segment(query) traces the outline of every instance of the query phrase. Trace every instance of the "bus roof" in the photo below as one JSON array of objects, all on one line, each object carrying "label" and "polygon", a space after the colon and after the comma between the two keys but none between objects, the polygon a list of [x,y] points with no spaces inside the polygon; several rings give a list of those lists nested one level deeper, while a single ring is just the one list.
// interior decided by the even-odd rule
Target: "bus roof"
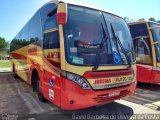
[{"label": "bus roof", "polygon": [[[44,5],[44,6],[48,4],[53,3],[57,4],[61,2],[64,2],[68,4],[80,6],[87,7],[93,9],[98,10],[109,13],[109,14],[119,17],[123,19],[123,18],[117,15],[107,11],[107,10],[100,8],[99,8],[95,6],[86,4],[76,1],[72,1],[66,0],[68,1],[62,0],[52,0],[50,1]],[[43,6],[42,5],[42,7],[43,7]]]},{"label": "bus roof", "polygon": [[160,25],[159,23],[152,21],[147,21],[143,20],[145,21],[140,21],[128,22],[129,25],[139,24],[144,23],[154,23]]}]

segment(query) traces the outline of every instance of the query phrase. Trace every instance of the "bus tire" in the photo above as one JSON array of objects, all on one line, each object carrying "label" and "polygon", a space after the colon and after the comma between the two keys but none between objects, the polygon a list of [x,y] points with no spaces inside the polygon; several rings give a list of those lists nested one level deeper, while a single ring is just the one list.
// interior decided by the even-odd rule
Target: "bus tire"
[{"label": "bus tire", "polygon": [[14,78],[18,78],[19,77],[16,73],[15,66],[13,63],[13,70],[12,68],[13,72],[12,70]]},{"label": "bus tire", "polygon": [[33,87],[33,91],[37,93],[38,99],[42,102],[46,102],[47,101],[44,96],[40,90],[40,81],[39,76],[37,72],[33,72],[33,77],[32,81],[34,81],[32,83]]}]

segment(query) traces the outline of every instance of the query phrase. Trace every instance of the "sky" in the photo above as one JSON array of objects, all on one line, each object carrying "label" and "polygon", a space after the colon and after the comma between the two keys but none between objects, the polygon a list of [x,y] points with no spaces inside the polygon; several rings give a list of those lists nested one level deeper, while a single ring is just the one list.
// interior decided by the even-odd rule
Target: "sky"
[{"label": "sky", "polygon": [[[29,20],[39,8],[50,0],[0,0],[0,37],[2,37],[6,39],[7,41],[11,41],[21,29]],[[160,7],[160,0],[69,0],[72,1],[76,1],[95,6],[99,8],[102,8],[108,11],[109,12],[113,13],[122,17],[129,17],[130,19],[137,20],[141,18],[145,18],[147,20],[151,17],[155,18],[156,20],[160,20],[160,13],[159,15]]]}]

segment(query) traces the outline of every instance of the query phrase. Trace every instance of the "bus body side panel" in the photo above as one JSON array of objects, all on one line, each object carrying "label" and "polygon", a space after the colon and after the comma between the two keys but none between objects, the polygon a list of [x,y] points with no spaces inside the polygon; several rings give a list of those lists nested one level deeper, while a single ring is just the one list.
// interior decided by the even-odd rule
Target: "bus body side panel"
[{"label": "bus body side panel", "polygon": [[15,70],[17,75],[23,79],[25,81],[29,81],[29,77],[28,72],[29,69],[27,63],[28,46],[21,48],[12,52],[11,51],[11,55],[12,61],[11,59],[12,63],[12,67],[13,65],[14,63]]},{"label": "bus body side panel", "polygon": [[150,83],[155,84],[160,84],[160,71],[154,70],[153,69],[152,80],[151,78]]},{"label": "bus body side panel", "polygon": [[61,99],[60,101],[60,97],[61,91],[60,93],[61,88],[60,81],[61,81],[60,77],[55,75],[55,74],[50,72],[46,70],[44,70],[44,74],[42,86],[43,93],[45,98],[49,100],[51,102],[60,107],[60,103]]},{"label": "bus body side panel", "polygon": [[16,36],[12,41],[11,44],[10,48],[11,54],[12,57],[15,58],[12,62],[15,66],[16,71],[17,75],[27,82],[31,84],[31,69],[32,63],[34,63],[40,66],[42,66],[41,57],[42,57],[42,53],[41,44],[42,40],[41,36],[42,36],[40,28],[41,27],[40,20],[39,11],[37,11],[33,16],[26,24],[22,29]]},{"label": "bus body side panel", "polygon": [[[60,98],[61,82],[60,75],[59,71],[60,71],[59,53],[60,53],[58,48],[57,47],[55,48],[53,44],[55,39],[53,39],[55,34],[53,36],[53,32],[55,32],[59,30],[54,26],[50,25],[53,24],[54,24],[56,20],[53,16],[48,16],[48,12],[49,13],[55,9],[56,9],[57,5],[58,4],[53,3],[49,3],[41,8],[40,12],[41,16],[41,20],[43,37],[43,46],[42,50],[43,56],[42,55],[43,65],[43,80],[41,86],[41,90],[45,98],[56,105],[60,107]],[[51,17],[54,20],[52,21],[51,22]],[[52,27],[47,27],[50,26]]]},{"label": "bus body side panel", "polygon": [[[60,93],[61,87],[61,81],[60,74],[59,70],[60,72],[59,63],[60,65],[59,59],[60,59],[59,55],[56,54],[60,52],[59,51],[58,49],[53,49],[51,50],[43,50],[43,79],[42,87],[43,91],[42,89],[45,98],[49,100],[51,102],[60,107],[60,97],[61,91]],[[57,64],[58,66],[58,67],[56,66]]]},{"label": "bus body side panel", "polygon": [[149,83],[152,76],[152,66],[148,65],[138,64],[136,65],[137,67],[137,78],[138,82],[142,82]]},{"label": "bus body side panel", "polygon": [[58,106],[60,106],[60,76],[58,72],[57,72],[53,66],[44,55],[44,54],[41,47],[37,47],[34,45],[30,45],[29,53],[28,58],[28,62],[30,66],[29,75],[30,73],[30,79],[29,83],[31,84],[32,77],[32,73],[34,69],[36,69],[38,73],[40,81],[40,89],[45,98],[49,100],[51,102],[57,105]]}]

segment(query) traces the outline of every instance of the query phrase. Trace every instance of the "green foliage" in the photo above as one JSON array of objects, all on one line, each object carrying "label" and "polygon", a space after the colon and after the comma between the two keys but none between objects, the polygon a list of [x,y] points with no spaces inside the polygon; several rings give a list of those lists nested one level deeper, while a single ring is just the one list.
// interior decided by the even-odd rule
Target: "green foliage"
[{"label": "green foliage", "polygon": [[137,20],[139,21],[144,21],[145,19],[144,18],[140,18],[140,19]]},{"label": "green foliage", "polygon": [[[151,17],[150,19],[149,17],[149,21],[151,21],[155,22],[160,23],[160,20],[156,20],[155,18]],[[136,21],[145,21],[145,19],[143,18],[141,18]],[[128,18],[127,17],[123,18],[128,20]]]},{"label": "green foliage", "polygon": [[7,48],[8,46],[8,44],[4,38],[0,37],[0,51],[1,51]]},{"label": "green foliage", "polygon": [[155,18],[151,18],[153,17],[149,18],[149,22],[150,21],[156,22]]},{"label": "green foliage", "polygon": [[38,38],[32,38],[28,41],[27,41],[24,39],[13,39],[10,45],[11,45],[10,50],[11,51],[13,51],[21,48],[37,41],[38,41]]}]

